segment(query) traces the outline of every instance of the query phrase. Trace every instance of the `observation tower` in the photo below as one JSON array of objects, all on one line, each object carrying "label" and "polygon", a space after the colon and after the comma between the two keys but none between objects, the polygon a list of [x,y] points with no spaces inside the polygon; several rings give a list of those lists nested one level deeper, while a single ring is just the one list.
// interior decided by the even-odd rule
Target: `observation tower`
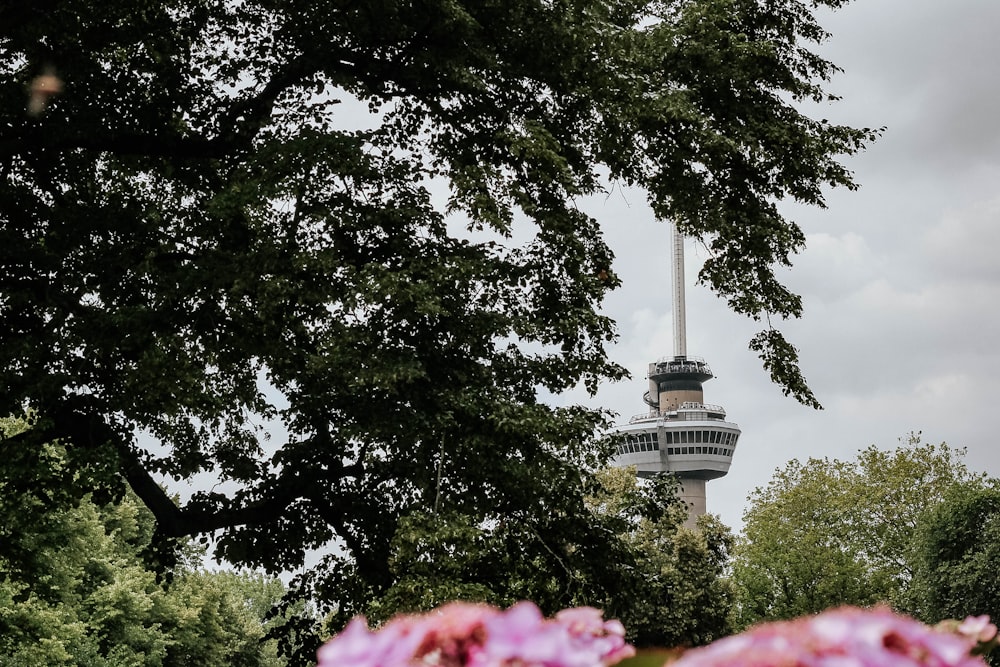
[{"label": "observation tower", "polygon": [[618,467],[635,466],[639,477],[650,477],[658,473],[671,472],[678,478],[680,485],[679,495],[688,507],[687,527],[694,527],[697,517],[706,513],[706,481],[727,475],[741,431],[737,424],[727,421],[725,411],[721,406],[704,403],[703,384],[714,376],[704,359],[687,356],[684,286],[684,248],[682,236],[674,226],[672,235],[673,255],[673,309],[674,355],[649,364],[648,373],[649,388],[642,398],[648,407],[648,413],[633,416],[627,424],[616,428],[624,437],[611,464]]}]

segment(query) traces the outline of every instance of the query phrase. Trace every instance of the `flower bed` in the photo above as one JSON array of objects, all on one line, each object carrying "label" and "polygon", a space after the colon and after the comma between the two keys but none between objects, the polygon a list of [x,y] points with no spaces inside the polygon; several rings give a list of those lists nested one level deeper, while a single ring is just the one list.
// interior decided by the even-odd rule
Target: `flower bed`
[{"label": "flower bed", "polygon": [[[376,631],[370,630],[364,618],[357,618],[319,650],[319,667],[606,667],[619,663],[623,667],[635,652],[624,640],[625,630],[617,620],[605,621],[597,609],[583,607],[564,610],[547,620],[533,603],[523,602],[504,610],[484,605],[455,602],[424,614],[398,616]],[[981,654],[997,645],[997,629],[985,615],[931,627],[885,608],[865,609],[846,607],[799,619],[760,625],[750,630],[683,653],[670,667],[984,667]]]}]

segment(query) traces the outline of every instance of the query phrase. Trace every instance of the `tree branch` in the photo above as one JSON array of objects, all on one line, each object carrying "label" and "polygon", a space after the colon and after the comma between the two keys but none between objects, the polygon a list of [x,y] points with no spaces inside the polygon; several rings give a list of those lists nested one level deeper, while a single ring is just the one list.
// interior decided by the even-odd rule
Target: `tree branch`
[{"label": "tree branch", "polygon": [[[55,411],[52,427],[43,434],[51,439],[58,439],[78,447],[90,449],[112,446],[119,460],[118,468],[129,486],[152,513],[156,520],[158,535],[169,538],[201,534],[240,525],[259,525],[275,519],[295,500],[302,496],[293,479],[279,478],[262,500],[238,507],[200,507],[195,503],[180,508],[148,471],[127,439],[118,434],[99,417],[74,407]],[[84,400],[81,396],[72,402],[79,403]]]}]

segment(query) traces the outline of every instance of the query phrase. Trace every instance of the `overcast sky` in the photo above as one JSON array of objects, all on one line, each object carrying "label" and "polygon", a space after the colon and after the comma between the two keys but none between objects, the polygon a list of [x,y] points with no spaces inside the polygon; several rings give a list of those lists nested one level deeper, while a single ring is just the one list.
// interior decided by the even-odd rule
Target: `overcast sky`
[{"label": "overcast sky", "polygon": [[[1000,62],[1000,3],[993,0],[860,0],[822,19],[833,35],[821,51],[845,70],[827,88],[844,99],[818,111],[831,121],[886,129],[881,141],[847,161],[862,189],[829,193],[827,210],[784,207],[807,233],[807,247],[783,277],[804,298],[805,316],[780,327],[800,351],[803,373],[826,410],[816,411],[799,405],[771,384],[746,342],[760,327],[728,312],[724,302],[693,282],[706,252],[689,241],[687,249],[688,354],[705,358],[717,376],[705,386],[705,402],[721,404],[744,431],[728,477],[708,483],[708,509],[738,530],[748,494],[792,458],[849,458],[869,444],[892,449],[909,431],[923,431],[923,440],[967,447],[969,467],[1000,477],[1000,443],[990,428],[1000,407],[1000,187],[1000,88],[995,70]],[[669,230],[654,222],[641,194],[615,192],[592,211],[604,223],[624,285],[608,301],[606,311],[618,321],[621,338],[611,355],[634,374],[631,381],[605,387],[594,401],[581,394],[568,398],[618,411],[623,417],[642,412],[647,363],[673,353],[668,261]]]}]

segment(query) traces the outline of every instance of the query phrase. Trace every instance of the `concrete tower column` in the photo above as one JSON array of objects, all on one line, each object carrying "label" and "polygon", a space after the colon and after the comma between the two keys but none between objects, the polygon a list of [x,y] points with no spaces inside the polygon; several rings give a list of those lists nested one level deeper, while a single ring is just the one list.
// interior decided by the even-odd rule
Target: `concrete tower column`
[{"label": "concrete tower column", "polygon": [[680,487],[678,492],[678,496],[685,504],[688,508],[688,517],[684,525],[689,528],[695,529],[697,517],[701,516],[707,513],[706,495],[706,480],[689,477],[679,477]]}]

